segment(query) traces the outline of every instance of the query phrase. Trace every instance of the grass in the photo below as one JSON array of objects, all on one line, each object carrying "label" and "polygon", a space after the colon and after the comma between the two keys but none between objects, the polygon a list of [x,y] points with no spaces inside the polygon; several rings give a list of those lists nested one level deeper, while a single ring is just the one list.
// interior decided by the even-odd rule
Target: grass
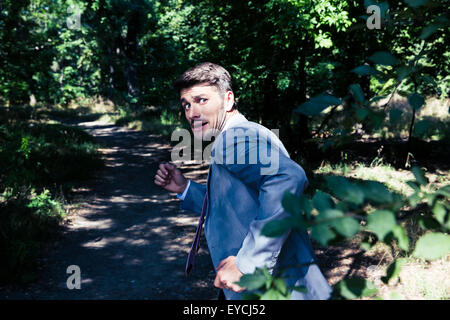
[{"label": "grass", "polygon": [[398,279],[386,285],[380,279],[386,274],[386,266],[373,266],[368,273],[368,279],[374,282],[379,291],[379,296],[384,299],[391,299],[395,300],[399,299],[416,300],[450,300],[450,279],[448,276],[450,273],[450,255],[439,260],[430,262],[426,262],[415,259],[409,259],[403,266]]},{"label": "grass", "polygon": [[[102,167],[103,162],[97,150],[98,146],[90,135],[77,128],[60,124],[55,121],[50,121],[49,116],[62,116],[59,109],[51,110],[47,107],[43,108],[26,107],[0,107],[0,171],[0,262],[0,282],[25,283],[34,280],[37,258],[43,245],[57,237],[60,225],[66,214],[65,204],[73,182],[89,178],[92,172]],[[73,110],[64,115],[73,114]]]},{"label": "grass", "polygon": [[407,181],[413,179],[413,174],[407,170],[397,170],[389,164],[373,166],[368,166],[361,164],[354,165],[341,163],[334,165],[326,164],[318,168],[315,172],[317,174],[328,174],[337,175],[360,180],[372,180],[380,182],[386,185],[391,190],[406,196],[412,193],[412,189],[406,184]]}]

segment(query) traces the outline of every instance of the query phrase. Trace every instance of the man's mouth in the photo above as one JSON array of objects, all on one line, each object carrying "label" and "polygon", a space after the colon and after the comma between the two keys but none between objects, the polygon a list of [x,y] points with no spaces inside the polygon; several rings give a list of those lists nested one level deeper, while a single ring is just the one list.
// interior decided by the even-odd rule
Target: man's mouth
[{"label": "man's mouth", "polygon": [[198,131],[203,129],[208,123],[207,121],[193,121],[192,123],[191,121],[191,126],[193,131]]}]

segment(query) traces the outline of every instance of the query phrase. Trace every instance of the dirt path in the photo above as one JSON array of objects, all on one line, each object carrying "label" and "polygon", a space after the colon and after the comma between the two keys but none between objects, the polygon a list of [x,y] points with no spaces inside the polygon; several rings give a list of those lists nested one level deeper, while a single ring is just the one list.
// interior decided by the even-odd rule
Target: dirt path
[{"label": "dirt path", "polygon": [[[214,273],[204,239],[196,261],[196,266],[188,279],[184,274],[184,267],[191,240],[195,232],[197,218],[195,214],[179,210],[179,199],[152,183],[159,161],[170,160],[170,147],[165,139],[146,133],[118,127],[100,122],[87,122],[78,125],[97,138],[102,145],[101,151],[106,159],[106,166],[90,184],[90,188],[77,190],[84,202],[79,204],[74,212],[69,215],[62,239],[48,249],[38,280],[25,288],[17,288],[0,291],[0,299],[186,299],[215,299],[217,291],[212,285]],[[66,272],[69,265],[78,265],[81,270],[81,289],[68,290],[66,283],[69,276]],[[207,166],[201,166],[198,171],[189,170],[191,177],[206,179]]]}]

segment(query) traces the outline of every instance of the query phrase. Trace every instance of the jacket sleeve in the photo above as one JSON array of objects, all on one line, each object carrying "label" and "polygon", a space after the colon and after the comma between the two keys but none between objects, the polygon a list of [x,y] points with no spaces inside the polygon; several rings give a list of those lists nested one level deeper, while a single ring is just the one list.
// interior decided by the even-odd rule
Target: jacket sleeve
[{"label": "jacket sleeve", "polygon": [[[270,270],[275,266],[278,256],[285,241],[289,234],[287,231],[283,236],[275,238],[271,238],[261,235],[261,231],[264,225],[270,221],[277,219],[283,219],[288,215],[284,210],[281,204],[282,197],[286,190],[299,196],[307,186],[308,182],[304,170],[279,149],[273,146],[271,153],[273,162],[269,164],[263,163],[260,158],[255,164],[229,164],[225,160],[223,165],[234,175],[249,187],[254,189],[258,192],[259,208],[256,217],[250,224],[249,230],[236,257],[236,264],[239,270],[243,273],[253,273],[256,267],[261,268],[265,266]],[[251,140],[246,143],[242,141],[234,143],[234,147],[245,151],[246,160],[250,158],[252,152],[259,152],[258,147],[262,140],[260,138],[257,143]],[[267,167],[272,166],[269,174],[267,174]],[[245,147],[237,145],[240,143],[245,143]],[[265,168],[266,174],[262,174]]]},{"label": "jacket sleeve", "polygon": [[201,184],[195,182],[191,180],[190,184],[185,197],[181,202],[180,209],[191,211],[200,214],[202,210],[203,201],[206,191],[206,185]]}]

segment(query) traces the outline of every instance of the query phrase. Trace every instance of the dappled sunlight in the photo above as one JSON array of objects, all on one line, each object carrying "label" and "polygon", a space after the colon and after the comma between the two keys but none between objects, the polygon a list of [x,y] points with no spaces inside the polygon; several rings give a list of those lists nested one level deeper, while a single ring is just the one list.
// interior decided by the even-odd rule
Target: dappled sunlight
[{"label": "dappled sunlight", "polygon": [[377,265],[369,269],[368,278],[374,282],[379,289],[380,294],[383,299],[390,299],[391,294],[394,292],[398,293],[403,299],[414,300],[446,300],[450,298],[450,266],[449,262],[450,256],[439,260],[427,263],[420,262],[416,263],[409,263],[403,266],[399,276],[399,281],[395,282],[388,286],[382,282],[381,278],[385,276],[387,267],[384,265]]},{"label": "dappled sunlight", "polygon": [[[184,276],[184,267],[187,255],[191,245],[198,218],[197,214],[180,210],[178,200],[175,193],[169,193],[154,184],[153,177],[157,170],[160,162],[169,160],[171,147],[160,137],[123,128],[114,127],[97,121],[83,124],[84,129],[94,135],[102,146],[99,150],[102,154],[106,165],[88,185],[74,190],[75,203],[71,203],[71,211],[65,224],[67,239],[42,276],[44,282],[54,273],[54,280],[58,285],[45,294],[41,293],[41,298],[51,297],[88,299],[93,298],[119,298],[123,297],[145,299],[201,297],[215,298],[216,292],[212,285],[214,273],[204,236],[201,240],[201,248],[196,259],[196,269],[188,279]],[[82,290],[69,292],[65,287],[66,276],[65,269],[70,264],[80,265],[82,273]],[[208,166],[204,164],[179,166],[188,172],[187,176],[198,181],[206,181]],[[164,281],[160,280],[162,275],[166,275]]]},{"label": "dappled sunlight", "polygon": [[104,248],[111,245],[117,244],[121,244],[131,246],[142,246],[147,245],[149,244],[149,240],[143,239],[127,239],[129,238],[118,236],[120,237],[104,237],[98,240],[95,240],[84,243],[82,246],[88,248]]},{"label": "dappled sunlight", "polygon": [[99,219],[94,221],[89,219],[84,218],[81,214],[77,218],[72,220],[70,224],[70,228],[73,229],[91,229],[106,230],[110,228],[114,225],[114,223],[112,219]]},{"label": "dappled sunlight", "polygon": [[186,216],[178,215],[180,216],[173,217],[169,217],[167,218],[167,222],[174,225],[185,226],[197,226],[198,222],[198,217]]},{"label": "dappled sunlight", "polygon": [[[328,164],[322,166],[315,171],[316,174],[329,174],[348,177],[358,180],[368,180],[377,181],[386,185],[390,189],[405,196],[409,196],[413,193],[413,189],[406,183],[408,181],[414,180],[414,175],[410,170],[402,169],[396,169],[389,165],[382,164],[374,166],[368,166],[361,164],[352,165],[342,164],[333,166]],[[437,169],[436,172],[427,172],[426,177],[438,187],[440,187],[450,183],[450,177],[442,170]]]}]

